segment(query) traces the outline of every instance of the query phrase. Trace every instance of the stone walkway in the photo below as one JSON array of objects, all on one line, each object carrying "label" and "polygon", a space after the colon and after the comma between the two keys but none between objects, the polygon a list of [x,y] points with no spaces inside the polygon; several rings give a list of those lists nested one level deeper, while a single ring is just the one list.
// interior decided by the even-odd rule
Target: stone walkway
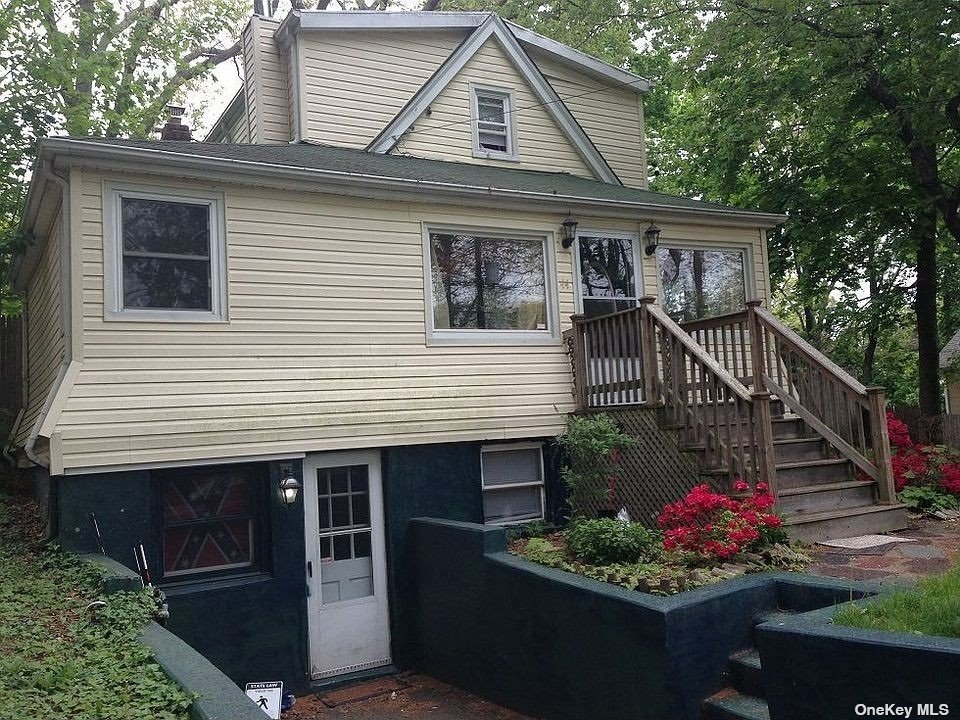
[{"label": "stone walkway", "polygon": [[328,720],[346,717],[358,720],[391,720],[395,719],[430,720],[530,720],[525,716],[472,695],[425,675],[407,672],[397,675],[365,681],[318,694],[298,697],[294,708],[282,714],[283,720]]},{"label": "stone walkway", "polygon": [[889,535],[914,539],[911,543],[895,543],[859,550],[817,546],[810,552],[815,562],[808,568],[807,573],[850,579],[889,581],[905,580],[912,581],[919,577],[945,572],[960,556],[960,521],[912,519],[910,528]]}]

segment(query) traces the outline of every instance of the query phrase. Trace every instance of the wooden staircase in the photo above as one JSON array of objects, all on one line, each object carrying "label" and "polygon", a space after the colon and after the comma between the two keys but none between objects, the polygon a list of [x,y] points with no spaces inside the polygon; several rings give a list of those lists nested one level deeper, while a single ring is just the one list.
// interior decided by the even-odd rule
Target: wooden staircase
[{"label": "wooden staircase", "polygon": [[776,500],[790,536],[808,542],[831,538],[887,531],[906,527],[907,516],[894,491],[882,389],[864,387],[754,302],[741,312],[678,326],[648,297],[636,308],[592,319],[574,316],[573,328],[563,334],[572,360],[578,411],[641,405],[659,407],[661,426],[678,431],[683,448],[698,453],[702,475],[729,492],[735,479],[767,483]]}]

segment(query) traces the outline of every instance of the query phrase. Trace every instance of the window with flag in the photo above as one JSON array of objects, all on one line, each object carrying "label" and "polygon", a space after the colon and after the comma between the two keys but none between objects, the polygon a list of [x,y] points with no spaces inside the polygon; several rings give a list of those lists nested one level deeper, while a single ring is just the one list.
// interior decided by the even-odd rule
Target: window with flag
[{"label": "window with flag", "polygon": [[262,494],[255,467],[247,465],[170,471],[159,474],[163,505],[162,522],[162,566],[165,579],[199,573],[211,573],[256,568],[260,562],[257,547],[262,529],[258,511],[261,505]]}]

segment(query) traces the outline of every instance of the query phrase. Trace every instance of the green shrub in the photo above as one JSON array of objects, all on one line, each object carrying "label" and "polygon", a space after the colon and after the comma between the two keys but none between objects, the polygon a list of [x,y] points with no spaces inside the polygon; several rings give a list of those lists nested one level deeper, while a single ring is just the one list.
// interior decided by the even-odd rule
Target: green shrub
[{"label": "green shrub", "polygon": [[918,512],[924,512],[933,513],[939,510],[954,510],[960,508],[960,500],[956,497],[929,485],[910,485],[903,488],[899,495],[902,502],[911,510]]},{"label": "green shrub", "polygon": [[508,541],[511,541],[524,538],[541,538],[555,529],[552,525],[540,519],[536,519],[525,523],[508,527],[506,531]]},{"label": "green shrub", "polygon": [[551,567],[560,567],[566,564],[563,551],[555,546],[548,539],[535,537],[530,539],[521,553],[522,557],[533,562]]},{"label": "green shrub", "polygon": [[591,505],[617,499],[610,497],[619,473],[620,453],[636,444],[635,439],[623,433],[617,424],[607,415],[599,414],[590,417],[568,416],[566,423],[566,432],[556,438],[567,454],[569,465],[562,469],[561,476],[569,491],[568,501],[574,518],[583,517]]},{"label": "green shrub", "polygon": [[573,523],[564,533],[570,550],[576,558],[584,562],[596,565],[623,564],[633,564],[649,560],[658,556],[661,542],[660,535],[638,524],[606,518],[604,519],[580,520]]}]

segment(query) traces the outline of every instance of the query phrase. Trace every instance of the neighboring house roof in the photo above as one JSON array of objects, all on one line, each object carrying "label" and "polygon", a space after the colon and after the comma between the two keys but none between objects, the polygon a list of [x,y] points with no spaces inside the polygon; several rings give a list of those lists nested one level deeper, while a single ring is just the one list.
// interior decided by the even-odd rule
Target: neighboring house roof
[{"label": "neighboring house roof", "polygon": [[245,106],[244,88],[242,86],[235,94],[211,129],[205,136],[204,141],[211,141],[211,138],[223,133],[228,125],[238,116],[244,112]]},{"label": "neighboring house roof", "polygon": [[41,141],[40,156],[50,161],[55,155],[82,159],[100,159],[97,165],[109,167],[112,162],[135,161],[141,170],[146,171],[168,164],[184,168],[193,165],[264,175],[292,175],[325,183],[319,190],[335,191],[336,184],[364,184],[432,194],[482,195],[486,197],[510,197],[530,202],[558,204],[568,207],[576,205],[605,206],[642,213],[657,211],[700,214],[754,223],[758,226],[772,227],[786,219],[783,215],[745,210],[724,205],[607,183],[569,174],[507,168],[396,155],[378,154],[360,150],[309,143],[285,144],[236,144],[100,138],[54,138]]},{"label": "neighboring house roof", "polygon": [[944,346],[940,352],[939,359],[939,366],[941,370],[945,370],[949,368],[953,362],[960,356],[960,332],[958,330]]},{"label": "neighboring house roof", "polygon": [[[340,31],[363,30],[470,30],[480,27],[495,14],[488,12],[407,11],[302,11],[290,11],[276,32],[276,38],[282,45],[300,30],[333,30]],[[509,21],[503,21],[519,42],[528,49],[535,49],[566,65],[574,67],[598,79],[629,87],[641,93],[649,90],[653,84],[643,77],[617,67]]]},{"label": "neighboring house roof", "polygon": [[544,108],[571,142],[586,164],[597,177],[609,183],[621,184],[618,177],[571,114],[569,110],[502,20],[494,14],[488,14],[485,20],[445,61],[392,120],[366,148],[374,153],[389,153],[440,94],[490,38],[496,38]]}]

